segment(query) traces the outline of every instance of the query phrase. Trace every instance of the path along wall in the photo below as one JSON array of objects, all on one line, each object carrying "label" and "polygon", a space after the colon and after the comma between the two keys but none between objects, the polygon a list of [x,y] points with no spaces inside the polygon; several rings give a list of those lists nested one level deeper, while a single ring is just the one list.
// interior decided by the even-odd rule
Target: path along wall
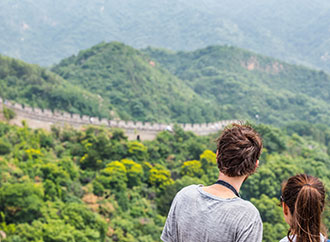
[{"label": "path along wall", "polygon": [[[47,109],[43,110],[38,108],[33,108],[6,100],[0,99],[0,109],[2,114],[2,107],[5,106],[13,110],[16,114],[16,117],[9,123],[16,125],[22,125],[22,121],[25,120],[29,127],[34,128],[41,128],[49,130],[53,125],[58,126],[70,125],[76,128],[88,125],[96,125],[116,128],[120,128],[124,130],[129,139],[137,139],[138,137],[142,140],[149,140],[154,139],[158,132],[165,130],[172,130],[174,125],[175,124],[164,124],[158,123],[140,122],[117,120],[100,119],[96,117],[84,116],[86,115],[81,116],[78,114],[72,114],[65,112],[52,111]],[[217,132],[229,124],[241,122],[237,120],[225,120],[212,123],[194,124],[177,124],[180,126],[186,131],[191,131],[197,135],[206,135]],[[0,114],[0,118],[4,118]]]}]

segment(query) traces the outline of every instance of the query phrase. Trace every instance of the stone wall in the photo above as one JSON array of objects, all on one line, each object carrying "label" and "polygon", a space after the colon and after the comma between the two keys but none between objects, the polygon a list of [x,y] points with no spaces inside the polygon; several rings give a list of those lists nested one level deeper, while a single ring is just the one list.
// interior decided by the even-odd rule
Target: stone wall
[{"label": "stone wall", "polygon": [[[165,130],[172,131],[174,124],[168,124],[144,122],[140,122],[117,120],[100,119],[97,117],[91,117],[85,115],[81,116],[78,114],[72,114],[60,111],[43,110],[38,108],[33,108],[6,100],[0,99],[0,108],[1,110],[3,105],[15,111],[16,117],[9,122],[12,124],[21,125],[24,119],[31,128],[42,128],[50,130],[52,125],[62,126],[66,125],[70,125],[77,128],[87,125],[97,125],[120,128],[124,130],[129,139],[135,139],[138,137],[143,140],[149,140],[154,138],[158,132]],[[240,122],[236,120],[225,120],[212,123],[194,124],[177,124],[180,126],[186,131],[191,131],[198,135],[205,135],[217,132],[229,124]],[[4,119],[1,115],[0,118]]]}]

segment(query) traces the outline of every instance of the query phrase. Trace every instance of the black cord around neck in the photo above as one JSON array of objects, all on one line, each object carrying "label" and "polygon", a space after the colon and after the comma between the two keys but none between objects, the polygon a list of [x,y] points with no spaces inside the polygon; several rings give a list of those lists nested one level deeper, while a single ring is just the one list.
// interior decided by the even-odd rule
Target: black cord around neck
[{"label": "black cord around neck", "polygon": [[218,184],[226,187],[232,191],[237,197],[240,197],[239,193],[237,191],[232,185],[227,182],[222,180],[218,180],[215,184]]}]

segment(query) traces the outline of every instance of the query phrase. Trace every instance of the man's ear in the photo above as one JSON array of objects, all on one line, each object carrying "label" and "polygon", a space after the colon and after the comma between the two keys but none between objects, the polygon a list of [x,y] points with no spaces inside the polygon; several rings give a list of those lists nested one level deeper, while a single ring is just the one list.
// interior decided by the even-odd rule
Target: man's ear
[{"label": "man's ear", "polygon": [[283,202],[282,201],[283,213],[287,216],[289,212],[289,209],[287,205]]},{"label": "man's ear", "polygon": [[259,160],[257,160],[256,163],[254,170],[254,173],[256,171],[259,166]]}]

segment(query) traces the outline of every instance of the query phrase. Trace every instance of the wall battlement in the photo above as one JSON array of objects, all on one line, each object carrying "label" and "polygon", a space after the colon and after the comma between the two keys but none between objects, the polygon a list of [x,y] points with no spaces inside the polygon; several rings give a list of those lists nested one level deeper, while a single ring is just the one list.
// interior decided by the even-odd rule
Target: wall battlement
[{"label": "wall battlement", "polygon": [[[0,97],[0,108],[1,110],[3,105],[15,111],[17,117],[11,122],[14,124],[20,125],[22,120],[26,120],[29,126],[33,128],[44,128],[49,129],[53,125],[60,125],[62,126],[67,124],[75,127],[79,127],[87,125],[95,125],[119,128],[124,129],[126,134],[130,138],[136,139],[138,135],[140,139],[151,139],[155,137],[158,132],[165,130],[172,130],[174,125],[175,124],[153,123],[147,122],[116,120],[100,119],[97,117],[92,117],[84,115],[82,116],[61,111],[52,111],[47,109],[43,110],[39,108],[34,108],[5,100]],[[237,120],[223,120],[218,122],[198,124],[177,124],[186,131],[191,131],[198,135],[205,135],[217,132],[229,124],[241,122]]]}]

